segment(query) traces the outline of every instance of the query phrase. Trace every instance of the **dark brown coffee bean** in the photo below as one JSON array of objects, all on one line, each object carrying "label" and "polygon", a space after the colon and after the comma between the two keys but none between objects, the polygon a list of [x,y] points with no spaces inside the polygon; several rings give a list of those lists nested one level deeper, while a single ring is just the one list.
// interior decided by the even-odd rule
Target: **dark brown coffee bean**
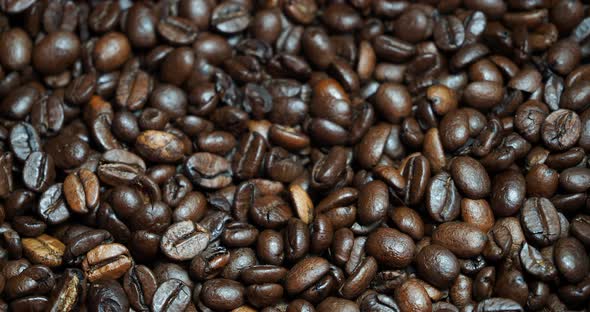
[{"label": "dark brown coffee bean", "polygon": [[3,33],[0,42],[0,63],[5,68],[9,70],[22,70],[26,65],[30,64],[33,44],[27,33],[23,29],[17,28],[13,28]]},{"label": "dark brown coffee bean", "polygon": [[492,193],[490,201],[492,209],[497,216],[507,216],[512,215],[519,211],[525,198],[525,178],[516,171],[509,170],[495,176],[493,182]]},{"label": "dark brown coffee bean", "polygon": [[590,171],[586,168],[578,168],[569,168],[565,170],[560,174],[559,179],[559,184],[566,192],[573,193],[578,193],[585,192],[590,186],[590,175]]},{"label": "dark brown coffee bean", "polygon": [[80,40],[73,33],[66,31],[58,31],[49,34],[35,45],[33,52],[32,60],[35,68],[44,74],[53,75],[61,73],[73,64],[80,54]]},{"label": "dark brown coffee bean", "polygon": [[255,223],[266,228],[276,228],[286,224],[293,214],[291,209],[287,202],[286,202],[281,198],[275,195],[265,195],[267,196],[262,196],[255,199],[250,210],[250,216]]},{"label": "dark brown coffee bean", "polygon": [[187,173],[194,183],[207,188],[221,188],[226,186],[231,183],[231,168],[229,162],[223,158],[209,153],[196,153],[187,159],[185,166]]},{"label": "dark brown coffee bean", "polygon": [[80,138],[62,133],[56,137],[52,138],[45,146],[45,151],[52,156],[56,166],[61,169],[72,169],[81,166],[86,160],[90,158],[90,148],[87,142]]},{"label": "dark brown coffee bean", "polygon": [[23,122],[17,124],[11,129],[10,136],[10,142],[12,151],[17,159],[24,162],[28,158],[31,153],[41,151],[41,144],[39,136],[37,132],[32,125]]},{"label": "dark brown coffee bean", "polygon": [[488,195],[491,189],[491,184],[487,173],[481,164],[471,157],[465,157],[461,156],[454,159],[451,164],[451,174],[455,183],[461,192],[466,196],[473,199],[477,199],[482,198]]},{"label": "dark brown coffee bean", "polygon": [[52,297],[51,310],[54,311],[72,311],[76,309],[81,308],[84,303],[84,296],[87,287],[85,278],[81,270],[70,268],[71,269],[66,269],[63,275],[56,284]]},{"label": "dark brown coffee bean", "polygon": [[230,2],[232,1],[225,1],[216,6],[211,15],[211,25],[221,32],[231,34],[240,32],[248,27],[251,21],[251,17],[248,13],[246,7],[240,3]]},{"label": "dark brown coffee bean", "polygon": [[439,17],[433,29],[433,34],[436,46],[446,51],[453,51],[457,49],[462,46],[466,39],[465,28],[461,22],[457,17],[450,15],[452,16],[443,16]]},{"label": "dark brown coffee bean", "polygon": [[577,215],[571,222],[570,230],[573,236],[574,236],[579,240],[586,245],[588,244],[590,236],[590,227],[588,224],[590,220],[587,216],[583,215]]},{"label": "dark brown coffee bean", "polygon": [[29,155],[24,165],[23,172],[23,181],[28,188],[39,193],[45,191],[54,181],[56,173],[55,172],[55,167],[52,156],[43,152],[34,152]]},{"label": "dark brown coffee bean", "polygon": [[484,233],[473,225],[462,222],[448,222],[440,225],[433,233],[432,238],[433,242],[442,245],[450,250],[459,257],[470,257],[475,256],[481,253],[487,239]]},{"label": "dark brown coffee bean", "polygon": [[94,45],[93,54],[93,59],[95,67],[100,71],[109,72],[117,69],[123,65],[131,55],[131,46],[127,38],[123,34],[116,32],[110,32],[101,37]]},{"label": "dark brown coffee bean", "polygon": [[459,262],[455,255],[447,249],[441,246],[433,244],[425,247],[417,254],[416,259],[418,272],[429,282],[433,284],[434,286],[443,288],[449,286],[450,284],[460,273]]},{"label": "dark brown coffee bean", "polygon": [[557,277],[557,270],[553,263],[550,259],[545,259],[539,250],[525,243],[522,247],[520,251],[519,256],[520,262],[525,270],[530,274],[542,280],[547,281],[551,281]]},{"label": "dark brown coffee bean", "polygon": [[386,61],[397,63],[405,61],[412,57],[416,52],[416,48],[409,43],[399,39],[390,36],[382,35],[378,35],[373,40],[373,46],[378,57],[382,58]]},{"label": "dark brown coffee bean", "polygon": [[203,251],[208,246],[210,235],[207,230],[191,221],[183,221],[174,224],[163,234],[161,242],[161,248],[164,254],[173,259],[178,260],[186,260],[191,259]]},{"label": "dark brown coffee bean", "polygon": [[376,109],[384,115],[386,116],[387,120],[393,123],[398,122],[403,118],[408,116],[411,111],[411,98],[409,93],[405,87],[401,85],[393,83],[384,83],[379,88],[375,97],[375,101]]},{"label": "dark brown coffee bean", "polygon": [[425,195],[426,207],[429,214],[435,221],[442,222],[446,222],[454,220],[461,212],[460,206],[461,198],[450,174],[442,172],[433,177],[430,181]]},{"label": "dark brown coffee bean", "polygon": [[554,250],[554,261],[556,266],[559,271],[566,279],[569,283],[576,283],[582,280],[589,270],[588,262],[583,260],[588,256],[582,244],[577,239],[570,237],[559,239],[555,245]]},{"label": "dark brown coffee bean", "polygon": [[157,289],[157,281],[152,271],[147,267],[142,265],[132,266],[125,275],[123,281],[123,287],[128,297],[131,307],[139,311],[147,310],[151,304],[152,300]]},{"label": "dark brown coffee bean", "polygon": [[432,304],[427,292],[419,281],[415,279],[410,279],[401,285],[395,292],[395,298],[398,303],[400,310],[405,311],[413,310],[418,311],[430,311],[432,308]]},{"label": "dark brown coffee bean", "polygon": [[275,265],[281,265],[284,259],[284,240],[281,234],[273,230],[265,230],[260,233],[257,242],[257,253],[259,257],[263,263],[267,263]]},{"label": "dark brown coffee bean", "polygon": [[386,184],[380,181],[373,181],[364,185],[359,194],[358,205],[359,221],[363,224],[371,224],[381,220],[386,216],[389,205],[389,197]]},{"label": "dark brown coffee bean", "polygon": [[586,108],[588,105],[584,104],[590,94],[590,85],[585,81],[581,80],[574,83],[570,86],[565,87],[561,96],[559,104],[561,108],[570,109],[576,111],[580,111]]},{"label": "dark brown coffee bean", "polygon": [[171,279],[159,285],[153,296],[151,307],[153,311],[177,311],[184,310],[189,304],[191,296],[190,288],[181,281],[177,279]]},{"label": "dark brown coffee bean", "polygon": [[100,3],[92,9],[89,15],[88,20],[88,25],[90,29],[94,31],[99,33],[103,33],[113,29],[118,21],[121,13],[121,9],[118,2],[112,1],[106,1]]},{"label": "dark brown coffee bean", "polygon": [[394,229],[384,228],[379,228],[371,233],[367,239],[367,243],[366,247],[367,253],[375,258],[377,262],[383,265],[394,268],[402,268],[408,265],[412,260],[415,254],[415,245],[413,241],[409,236]]},{"label": "dark brown coffee bean", "polygon": [[3,153],[0,157],[0,197],[4,198],[12,193],[14,189],[14,183],[12,170],[13,164],[13,157],[11,153]]},{"label": "dark brown coffee bean", "polygon": [[127,108],[131,110],[136,110],[142,108],[148,99],[149,94],[152,90],[153,84],[151,77],[145,72],[139,69],[139,64],[133,60],[130,60],[125,66],[122,72],[116,88],[116,101],[119,106]]},{"label": "dark brown coffee bean", "polygon": [[127,12],[125,20],[125,27],[127,31],[127,34],[133,46],[141,48],[147,48],[155,45],[157,40],[156,27],[157,20],[153,11],[143,4],[134,4]]},{"label": "dark brown coffee bean", "polygon": [[33,265],[24,270],[18,275],[7,280],[6,283],[6,292],[9,298],[21,297],[33,294],[45,294],[55,286],[55,279],[52,272],[48,267],[39,265]]},{"label": "dark brown coffee bean", "polygon": [[256,132],[250,134],[243,137],[240,143],[240,147],[234,157],[234,161],[232,165],[233,171],[239,179],[245,179],[254,178],[258,176],[266,149],[266,142],[262,136]]},{"label": "dark brown coffee bean", "polygon": [[160,35],[170,42],[177,45],[189,44],[193,42],[197,36],[197,31],[193,25],[192,21],[185,19],[181,17],[169,17],[162,20],[158,23],[157,29]]},{"label": "dark brown coffee bean", "polygon": [[542,139],[545,144],[550,150],[561,151],[566,150],[576,144],[580,136],[581,130],[581,122],[579,117],[575,112],[564,109],[560,109],[548,115],[543,123],[542,130]]},{"label": "dark brown coffee bean", "polygon": [[63,183],[58,183],[49,187],[40,197],[38,207],[38,214],[43,220],[49,224],[58,224],[63,222],[67,220],[70,216],[63,193]]},{"label": "dark brown coffee bean", "polygon": [[239,307],[244,303],[245,291],[244,287],[238,282],[227,279],[214,279],[204,283],[200,295],[201,301],[209,308],[217,310],[231,310]]},{"label": "dark brown coffee bean", "polygon": [[312,22],[316,14],[318,9],[317,5],[315,1],[303,0],[297,0],[284,3],[283,8],[287,15],[298,23],[304,24],[308,24]]},{"label": "dark brown coffee bean", "polygon": [[317,257],[311,257],[298,261],[287,274],[285,278],[285,288],[289,294],[296,294],[301,292],[314,284],[329,271],[329,264],[327,260]]},{"label": "dark brown coffee bean", "polygon": [[521,221],[524,232],[531,241],[540,246],[546,246],[555,242],[559,237],[561,228],[558,214],[552,203],[547,198],[528,198],[523,205],[521,216]]},{"label": "dark brown coffee bean", "polygon": [[413,156],[410,156],[402,170],[402,175],[406,181],[406,186],[404,190],[404,199],[406,204],[411,205],[415,205],[421,202],[424,194],[425,194],[430,176],[430,166],[428,161],[423,155],[417,155]]},{"label": "dark brown coffee bean", "polygon": [[351,299],[358,297],[369,285],[374,278],[376,274],[378,269],[378,265],[376,260],[372,257],[367,257],[358,265],[356,269],[348,278],[344,283],[340,290],[341,295],[346,298]]}]

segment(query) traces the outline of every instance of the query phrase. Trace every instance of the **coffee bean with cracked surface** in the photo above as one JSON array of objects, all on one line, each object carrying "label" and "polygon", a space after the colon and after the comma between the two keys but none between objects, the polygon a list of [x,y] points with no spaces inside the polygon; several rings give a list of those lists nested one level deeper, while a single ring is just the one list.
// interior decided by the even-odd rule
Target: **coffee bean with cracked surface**
[{"label": "coffee bean with cracked surface", "polygon": [[24,254],[32,263],[45,265],[51,267],[59,267],[62,263],[62,259],[65,248],[65,246],[62,242],[55,238],[45,234],[43,234],[35,238],[26,238],[22,239],[23,251]]},{"label": "coffee bean with cracked surface", "polygon": [[566,150],[575,145],[580,137],[581,133],[581,121],[578,115],[573,111],[565,109],[560,109],[547,116],[543,123],[541,131],[542,140],[547,148],[556,151],[561,151]]},{"label": "coffee bean with cracked surface", "polygon": [[184,147],[184,143],[177,137],[170,133],[161,131],[149,130],[142,133],[137,137],[135,145],[140,155],[153,162],[175,162],[179,160],[183,157]]}]

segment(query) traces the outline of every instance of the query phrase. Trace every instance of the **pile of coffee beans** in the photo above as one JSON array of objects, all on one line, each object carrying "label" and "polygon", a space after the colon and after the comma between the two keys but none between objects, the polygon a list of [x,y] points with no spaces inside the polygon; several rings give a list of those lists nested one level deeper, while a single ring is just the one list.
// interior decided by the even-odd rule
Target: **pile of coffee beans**
[{"label": "pile of coffee beans", "polygon": [[589,311],[590,305],[590,2],[586,0],[186,0],[4,0],[0,2],[0,311],[273,312],[414,312]]}]

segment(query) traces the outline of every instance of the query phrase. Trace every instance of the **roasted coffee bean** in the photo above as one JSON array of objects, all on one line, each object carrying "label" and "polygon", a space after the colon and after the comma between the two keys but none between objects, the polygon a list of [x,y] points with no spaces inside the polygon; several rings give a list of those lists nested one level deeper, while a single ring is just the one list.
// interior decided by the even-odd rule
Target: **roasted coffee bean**
[{"label": "roasted coffee bean", "polygon": [[44,74],[51,75],[58,74],[62,72],[72,65],[79,56],[81,43],[78,37],[71,32],[65,31],[57,31],[49,34],[35,45],[33,52],[32,59],[35,68]]},{"label": "roasted coffee bean", "polygon": [[13,219],[13,229],[20,235],[24,237],[35,237],[40,235],[44,233],[48,225],[42,221],[38,220],[35,218],[28,216],[15,216]]},{"label": "roasted coffee bean", "polygon": [[169,17],[162,20],[158,23],[157,29],[160,35],[170,42],[174,44],[179,44],[179,45],[192,43],[197,36],[197,31],[193,25],[192,21],[179,17]]},{"label": "roasted coffee bean", "polygon": [[535,197],[526,199],[521,214],[521,221],[524,232],[531,241],[540,246],[545,246],[550,245],[556,241],[560,236],[561,227],[559,217],[557,211],[549,200],[545,198],[533,198]]},{"label": "roasted coffee bean", "polygon": [[133,60],[128,61],[123,70],[120,78],[116,87],[116,102],[119,106],[127,108],[131,110],[136,110],[142,108],[148,99],[149,94],[152,90],[153,84],[151,77],[145,72],[139,69],[139,65]]},{"label": "roasted coffee bean", "polygon": [[187,159],[184,166],[187,173],[193,182],[202,187],[214,189],[223,188],[231,183],[231,164],[225,159],[212,153],[196,153]]},{"label": "roasted coffee bean", "polygon": [[65,248],[65,246],[62,242],[51,236],[43,234],[35,238],[26,238],[22,239],[23,251],[24,254],[32,263],[39,264],[51,267],[59,267],[62,263],[62,259]]},{"label": "roasted coffee bean", "polygon": [[517,172],[510,170],[498,174],[494,177],[490,202],[492,209],[497,216],[509,216],[514,214],[519,211],[524,201],[526,189],[525,182],[525,178]]},{"label": "roasted coffee bean", "polygon": [[159,162],[173,162],[179,160],[183,155],[184,143],[177,137],[172,134],[160,131],[149,130],[142,133],[137,137],[135,145],[139,153],[150,161]]},{"label": "roasted coffee bean", "polygon": [[380,221],[386,216],[389,205],[389,197],[386,184],[380,181],[371,181],[363,186],[359,192],[358,207],[358,213],[359,221],[363,224],[371,224]]},{"label": "roasted coffee bean", "polygon": [[164,254],[173,259],[178,260],[187,260],[193,258],[205,249],[209,241],[210,235],[207,230],[191,221],[183,221],[174,224],[163,234],[160,246]]},{"label": "roasted coffee bean", "polygon": [[31,153],[41,151],[41,143],[39,135],[33,126],[27,123],[22,122],[17,124],[11,129],[10,134],[10,139],[11,149],[17,159],[24,162],[28,158]]},{"label": "roasted coffee bean", "polygon": [[100,245],[91,250],[87,253],[86,257],[82,263],[82,268],[88,280],[92,282],[104,280],[114,280],[122,277],[125,273],[132,265],[132,260],[126,247],[116,243]]},{"label": "roasted coffee bean", "polygon": [[216,6],[211,15],[211,23],[214,28],[221,32],[231,34],[240,32],[248,27],[252,17],[248,13],[246,7],[240,3],[224,2]]},{"label": "roasted coffee bean", "polygon": [[71,136],[65,134],[61,134],[48,141],[48,144],[45,145],[45,149],[48,154],[52,156],[56,166],[61,169],[72,169],[80,166],[90,158],[91,151],[89,145],[81,137]]},{"label": "roasted coffee bean", "polygon": [[64,114],[63,101],[58,97],[53,95],[51,96],[45,96],[38,100],[36,104],[32,106],[31,113],[31,122],[40,135],[55,135],[60,131],[64,123]]},{"label": "roasted coffee bean", "polygon": [[375,258],[377,262],[383,265],[394,268],[402,268],[408,265],[412,260],[415,255],[415,245],[413,241],[409,236],[394,229],[382,228],[377,228],[367,239],[367,243],[366,247],[367,253]]},{"label": "roasted coffee bean", "polygon": [[159,286],[153,295],[151,306],[152,310],[157,311],[175,311],[184,310],[188,306],[191,297],[190,288],[180,280],[176,279],[171,279],[166,281],[159,285]]},{"label": "roasted coffee bean", "polygon": [[103,243],[109,243],[113,241],[113,237],[108,231],[104,230],[88,230],[72,237],[72,238],[66,241],[66,248],[64,254],[64,259],[66,263],[73,263],[77,264],[81,262],[86,253],[95,247]]},{"label": "roasted coffee bean", "polygon": [[86,280],[81,270],[72,268],[70,269],[66,269],[61,278],[56,282],[56,287],[53,291],[51,303],[51,311],[73,311],[82,307],[84,303],[84,297],[86,293]]},{"label": "roasted coffee bean", "polygon": [[33,294],[44,294],[50,291],[55,285],[55,279],[50,269],[47,266],[33,265],[24,270],[18,275],[7,280],[6,283],[6,292],[9,298],[21,297]]},{"label": "roasted coffee bean", "polygon": [[552,150],[561,151],[568,149],[576,144],[580,136],[581,130],[581,122],[578,115],[574,112],[566,109],[560,109],[550,114],[543,123],[542,128],[542,138],[545,146]]},{"label": "roasted coffee bean", "polygon": [[583,310],[589,297],[587,252],[590,242],[588,219],[590,111],[589,22],[584,1],[408,1],[372,0],[331,1],[297,0],[230,1],[186,0],[158,2],[98,1],[93,2],[12,0],[0,2],[0,260],[0,310],[47,311],[163,311],[466,311]]},{"label": "roasted coffee bean", "polygon": [[414,279],[410,279],[401,285],[395,292],[395,298],[402,311],[416,310],[417,311],[428,311],[432,309],[432,304],[430,299],[426,291],[419,281]]},{"label": "roasted coffee bean", "polygon": [[450,174],[442,172],[431,178],[425,195],[426,207],[429,214],[435,221],[442,222],[446,222],[451,221],[458,217],[461,211],[460,208],[460,204],[461,198]]},{"label": "roasted coffee bean", "polygon": [[426,191],[430,175],[430,166],[428,161],[423,155],[418,155],[414,156],[410,156],[402,170],[402,175],[406,181],[406,186],[404,190],[404,200],[407,205],[415,205],[420,203]]},{"label": "roasted coffee bean", "polygon": [[282,198],[275,195],[266,195],[255,199],[250,210],[250,216],[255,223],[266,228],[276,228],[286,224],[293,214],[293,213],[289,205]]},{"label": "roasted coffee bean", "polygon": [[139,311],[148,310],[157,289],[157,281],[152,271],[144,265],[138,265],[130,268],[125,275],[123,281],[123,287],[129,299],[130,306]]},{"label": "roasted coffee bean", "polygon": [[435,286],[444,288],[449,286],[460,273],[459,262],[455,255],[447,249],[438,245],[434,244],[422,248],[416,257],[417,268],[419,273],[429,282]]},{"label": "roasted coffee bean", "polygon": [[535,248],[525,243],[522,247],[520,251],[519,256],[520,262],[524,269],[530,274],[542,280],[547,281],[551,281],[557,277],[557,270],[553,263],[550,259],[545,259],[541,252]]},{"label": "roasted coffee bean", "polygon": [[38,214],[43,220],[49,224],[58,224],[63,222],[67,220],[70,216],[69,210],[67,208],[65,197],[63,193],[63,184],[59,183],[51,186],[40,196],[38,207]]},{"label": "roasted coffee bean", "polygon": [[123,34],[116,32],[110,32],[101,37],[94,45],[93,54],[93,62],[96,68],[101,71],[107,72],[115,70],[122,66],[130,56],[131,48],[129,41]]},{"label": "roasted coffee bean", "polygon": [[5,197],[9,195],[13,192],[14,188],[14,182],[12,170],[13,164],[13,154],[9,153],[3,153],[0,157],[0,197]]},{"label": "roasted coffee bean", "polygon": [[433,242],[442,245],[450,250],[459,257],[470,257],[475,256],[481,253],[487,239],[484,233],[476,227],[470,224],[462,222],[449,222],[442,224],[434,230],[432,237]]},{"label": "roasted coffee bean", "polygon": [[565,278],[569,283],[576,283],[581,281],[588,272],[589,269],[588,262],[583,260],[588,256],[582,244],[577,239],[570,237],[562,238],[557,241],[554,247],[554,262],[558,270]]},{"label": "roasted coffee bean", "polygon": [[106,310],[119,311],[125,311],[129,309],[129,302],[121,285],[116,280],[99,280],[89,285],[87,300],[89,307],[90,305],[89,311],[97,312]]},{"label": "roasted coffee bean", "polygon": [[97,176],[87,169],[82,169],[69,175],[65,178],[63,186],[65,199],[71,209],[75,212],[84,214],[94,209],[98,205],[100,185]]},{"label": "roasted coffee bean", "polygon": [[491,189],[491,184],[487,173],[480,163],[472,158],[463,156],[455,158],[451,164],[451,174],[455,183],[461,192],[466,196],[473,199],[477,199],[482,198],[488,195]]},{"label": "roasted coffee bean", "polygon": [[329,272],[329,263],[325,259],[317,257],[310,257],[299,261],[287,274],[285,278],[285,288],[289,294],[296,294],[301,292],[311,286],[326,274]]},{"label": "roasted coffee bean", "polygon": [[55,172],[55,165],[52,156],[43,152],[33,152],[28,157],[25,162],[23,170],[23,181],[28,188],[37,192],[44,192],[54,181],[56,173]]}]

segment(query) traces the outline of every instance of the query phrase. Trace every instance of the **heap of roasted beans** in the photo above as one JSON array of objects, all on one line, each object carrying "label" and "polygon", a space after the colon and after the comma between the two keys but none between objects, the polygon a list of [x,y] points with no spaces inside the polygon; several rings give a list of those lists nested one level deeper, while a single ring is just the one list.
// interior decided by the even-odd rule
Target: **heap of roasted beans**
[{"label": "heap of roasted beans", "polygon": [[587,311],[590,307],[590,74],[590,4],[588,0],[189,0],[135,1],[1,0],[0,5],[0,311],[269,312],[430,312]]}]

